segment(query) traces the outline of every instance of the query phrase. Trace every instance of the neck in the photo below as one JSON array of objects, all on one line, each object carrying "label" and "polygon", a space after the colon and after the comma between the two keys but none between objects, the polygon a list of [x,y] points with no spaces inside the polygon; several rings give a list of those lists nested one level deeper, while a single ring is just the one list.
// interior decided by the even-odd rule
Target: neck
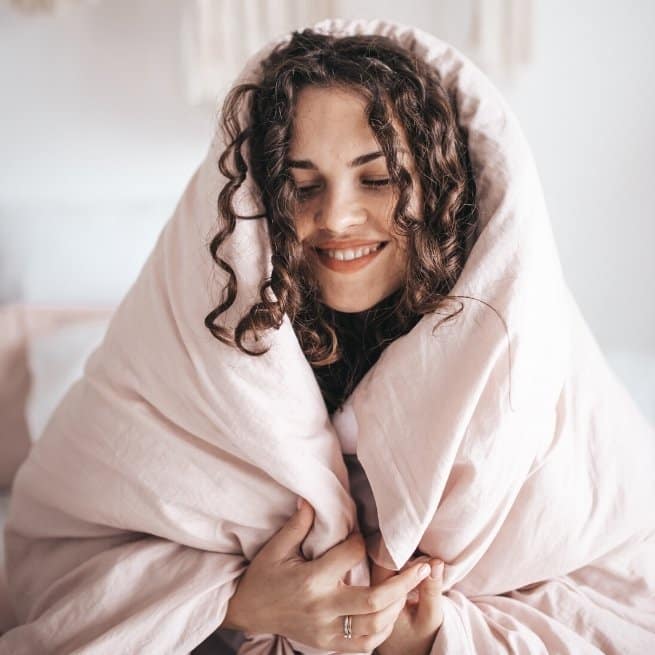
[{"label": "neck", "polygon": [[345,312],[334,309],[322,303],[321,303],[325,309],[328,319],[336,326],[344,325],[355,326],[359,325],[363,327],[372,319],[380,319],[385,316],[390,315],[400,299],[402,293],[402,289],[398,289],[378,302],[368,309],[357,312]]},{"label": "neck", "polygon": [[341,312],[324,305],[325,312],[324,317],[332,326],[336,332],[342,357],[335,363],[322,367],[316,367],[314,371],[328,408],[330,415],[345,400],[366,373],[375,363],[383,351],[392,341],[406,333],[420,319],[419,315],[414,316],[409,326],[401,327],[394,313],[395,308],[402,294],[401,288],[366,310],[359,312]]}]

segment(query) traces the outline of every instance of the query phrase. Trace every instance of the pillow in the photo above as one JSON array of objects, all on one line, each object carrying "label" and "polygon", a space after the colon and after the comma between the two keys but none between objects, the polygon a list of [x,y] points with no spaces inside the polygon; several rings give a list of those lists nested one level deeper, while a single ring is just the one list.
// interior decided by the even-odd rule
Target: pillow
[{"label": "pillow", "polygon": [[28,364],[28,347],[32,341],[55,331],[63,326],[103,319],[108,320],[113,310],[111,307],[68,307],[38,306],[19,304],[0,305],[0,342],[0,488],[10,486],[17,469],[27,455],[31,443],[26,415],[26,405],[31,383],[31,377]]},{"label": "pillow", "polygon": [[106,305],[117,305],[133,283],[175,205],[176,199],[160,198],[140,202],[108,204],[102,203],[63,204],[37,201],[13,206],[3,203],[0,225],[0,303],[53,304],[59,307]]},{"label": "pillow", "polygon": [[28,346],[27,359],[32,381],[28,395],[26,406],[26,416],[30,438],[32,442],[40,437],[52,413],[73,383],[82,376],[85,363],[88,357],[101,342],[110,322],[106,317],[62,326],[52,332],[35,337]]},{"label": "pillow", "polygon": [[5,306],[0,308],[0,381],[0,487],[5,487],[9,485],[17,468],[27,454],[30,444],[24,413],[24,405],[29,387],[29,378],[25,350],[27,333],[23,314],[19,306]]}]

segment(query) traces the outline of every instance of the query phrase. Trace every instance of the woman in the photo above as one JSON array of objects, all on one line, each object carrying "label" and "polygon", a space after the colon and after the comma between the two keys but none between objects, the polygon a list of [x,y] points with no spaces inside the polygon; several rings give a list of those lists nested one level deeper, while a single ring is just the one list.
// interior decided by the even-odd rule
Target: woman
[{"label": "woman", "polygon": [[[652,431],[607,369],[562,279],[534,164],[514,119],[488,81],[454,49],[417,30],[379,21],[327,21],[254,55],[224,107],[224,129],[191,182],[135,285],[118,309],[105,339],[17,476],[6,534],[10,589],[22,624],[0,641],[8,652],[188,652],[221,626],[246,632],[240,653],[298,652],[463,653],[643,653],[655,646],[653,478],[649,473],[655,446]],[[227,291],[207,315],[208,288]],[[193,322],[204,306],[207,331]],[[212,203],[218,190],[219,233]],[[208,258],[202,240],[215,234]],[[294,514],[297,496],[308,500]]]},{"label": "woman", "polygon": [[[274,249],[272,276],[262,284],[261,301],[253,306],[235,329],[241,337],[245,330],[275,328],[282,315],[288,314],[308,360],[313,366],[330,415],[340,406],[389,343],[411,329],[423,315],[439,309],[465,262],[466,248],[476,229],[475,186],[465,145],[451,102],[435,71],[389,39],[373,35],[339,39],[305,29],[262,61],[263,76],[258,85],[236,86],[224,104],[223,125],[237,125],[242,103],[250,102],[249,133],[235,129],[221,159],[225,174],[238,185],[248,169],[261,192]],[[273,583],[266,549],[259,554],[231,602],[225,626],[256,633],[267,632],[287,635],[309,644],[338,649],[332,638],[339,632],[335,616],[318,616],[312,624],[305,620],[314,599],[292,593],[307,582],[285,569]],[[434,560],[435,578],[428,577],[422,586],[428,599],[400,622],[392,639],[388,637],[405,603],[403,596],[380,612],[357,613],[350,621],[353,638],[374,636],[375,641],[351,644],[355,651],[377,646],[379,652],[424,653],[430,650],[440,619],[439,567]],[[247,137],[252,167],[230,172],[227,163]],[[336,547],[324,565],[345,572],[354,564],[350,551]],[[231,303],[229,299],[207,316],[207,325],[219,339],[232,343],[225,331],[212,322]],[[231,184],[224,186],[218,201],[225,215],[236,221],[229,199]],[[352,482],[363,476],[355,455],[346,455]],[[220,233],[211,246],[214,257],[227,234]],[[267,302],[267,288],[273,289],[280,303]],[[334,592],[321,599],[329,612]],[[305,575],[320,575],[320,568],[314,564]],[[255,578],[259,566],[269,585]],[[274,609],[278,606],[284,622],[276,623]],[[276,590],[270,597],[261,594],[261,588]],[[389,576],[381,567],[376,575]],[[232,617],[236,607],[242,618]],[[344,608],[338,616],[350,616]]]}]

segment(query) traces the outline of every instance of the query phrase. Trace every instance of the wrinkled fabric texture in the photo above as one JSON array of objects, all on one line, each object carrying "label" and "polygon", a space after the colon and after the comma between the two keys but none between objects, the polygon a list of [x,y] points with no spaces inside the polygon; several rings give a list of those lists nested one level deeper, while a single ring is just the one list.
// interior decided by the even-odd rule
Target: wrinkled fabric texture
[{"label": "wrinkled fabric texture", "polygon": [[[640,654],[655,651],[655,476],[655,434],[607,366],[563,278],[535,165],[514,115],[485,76],[453,47],[419,30],[385,21],[327,20],[314,28],[338,35],[373,33],[389,35],[437,68],[452,96],[468,143],[477,185],[481,227],[452,293],[461,297],[462,313],[433,331],[440,315],[425,315],[409,332],[388,346],[339,411],[331,418],[288,319],[265,339],[271,351],[255,359],[218,343],[203,325],[204,316],[218,302],[226,277],[210,260],[206,243],[216,231],[216,195],[224,182],[215,165],[225,143],[219,131],[137,280],[114,315],[104,342],[88,361],[83,379],[72,387],[17,475],[6,533],[9,588],[21,625],[0,639],[0,653],[188,653],[217,629],[246,563],[295,510],[297,495],[314,505],[317,520],[303,548],[306,558],[318,557],[358,527],[343,452],[354,449],[370,487],[378,521],[366,538],[370,556],[381,566],[400,570],[416,551],[445,560],[444,619],[431,654],[500,653]],[[265,220],[241,221],[219,254],[237,269],[238,300],[220,321],[232,328],[257,296],[259,281],[270,272],[270,247]],[[239,652],[258,655],[317,652],[278,635],[248,635]],[[246,182],[235,198],[238,213],[257,213],[255,196]],[[276,43],[271,43],[250,59],[239,81],[257,78],[257,64]],[[349,575],[352,584],[369,584],[364,562]]]}]

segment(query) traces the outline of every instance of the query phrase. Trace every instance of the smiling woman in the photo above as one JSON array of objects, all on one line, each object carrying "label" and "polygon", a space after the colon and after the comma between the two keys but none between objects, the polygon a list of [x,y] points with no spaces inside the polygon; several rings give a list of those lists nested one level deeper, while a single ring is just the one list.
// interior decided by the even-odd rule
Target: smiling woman
[{"label": "smiling woman", "polygon": [[[434,313],[450,300],[449,293],[464,265],[478,228],[474,179],[463,132],[458,125],[455,107],[435,70],[390,39],[373,34],[340,38],[305,29],[277,48],[261,64],[262,76],[257,84],[236,85],[223,106],[223,127],[229,142],[220,159],[221,172],[230,180],[219,194],[219,208],[229,221],[210,244],[213,258],[229,275],[226,300],[207,316],[205,323],[217,339],[254,356],[243,344],[245,334],[279,327],[288,315],[307,361],[311,364],[330,416],[335,414],[390,344],[411,330],[423,315]],[[378,612],[340,610],[337,619],[327,613],[311,630],[313,643],[319,644],[321,629],[326,630],[325,646],[343,619],[343,638],[357,638],[351,649],[364,650],[377,646],[380,655],[423,655],[429,651],[442,618],[438,592],[442,569],[421,586],[422,602],[417,613],[405,609],[404,596],[388,599]],[[229,263],[217,254],[238,220],[230,199],[249,173],[266,218],[272,247],[272,273],[260,286],[260,299],[240,321],[232,335],[216,321],[236,299],[236,277]],[[259,567],[277,569],[264,553],[249,571],[229,607],[224,627],[253,631],[275,614],[266,608],[257,619],[252,603],[254,587],[260,587]],[[354,452],[343,453],[352,484],[360,488],[358,506],[364,535],[378,533],[377,522],[363,515],[374,505],[371,489]],[[377,566],[373,571],[376,581],[407,585],[407,572],[391,580],[389,571]],[[330,556],[346,572],[352,555],[335,547]],[[301,628],[295,619],[271,630],[299,637]],[[462,306],[446,315],[441,323],[458,315]],[[248,165],[240,149],[248,141]],[[397,629],[391,637],[395,621],[401,615]]]},{"label": "smiling woman", "polygon": [[[262,61],[262,77],[257,85],[237,85],[227,97],[223,109],[223,126],[229,142],[220,160],[221,171],[230,181],[219,194],[219,207],[229,220],[210,245],[215,261],[230,274],[226,300],[206,316],[206,325],[218,339],[251,354],[243,342],[248,331],[256,334],[279,325],[288,314],[308,360],[316,370],[344,359],[337,326],[326,315],[326,308],[349,314],[369,310],[398,290],[390,310],[394,320],[380,322],[370,316],[366,328],[383,347],[415,325],[420,316],[434,312],[452,300],[448,295],[462,268],[477,231],[475,187],[463,131],[459,128],[453,104],[434,69],[389,39],[374,35],[337,39],[305,29]],[[236,279],[230,265],[216,254],[238,219],[229,200],[243,180],[247,170],[251,175],[265,212],[273,248],[272,273],[260,286],[261,301],[252,306],[231,335],[216,320],[236,299]],[[250,167],[245,167],[241,147],[248,139]],[[462,308],[455,308],[444,320],[455,317]],[[364,353],[355,351],[349,357],[364,359]],[[276,302],[268,298],[268,288],[275,292]]]}]

